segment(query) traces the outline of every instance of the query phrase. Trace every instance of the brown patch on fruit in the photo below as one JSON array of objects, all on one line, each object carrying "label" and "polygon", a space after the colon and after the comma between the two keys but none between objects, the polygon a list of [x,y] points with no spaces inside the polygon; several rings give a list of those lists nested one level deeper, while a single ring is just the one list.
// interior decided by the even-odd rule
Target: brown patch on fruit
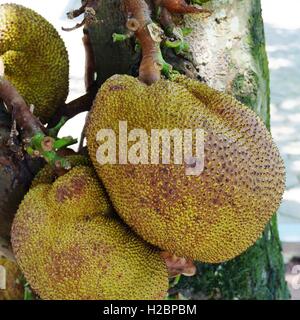
[{"label": "brown patch on fruit", "polygon": [[113,248],[110,246],[103,243],[97,243],[93,244],[93,249],[94,253],[102,256],[106,256],[113,251]]},{"label": "brown patch on fruit", "polygon": [[125,89],[125,87],[121,85],[113,85],[109,87],[109,90],[112,91],[120,91]]},{"label": "brown patch on fruit", "polygon": [[46,267],[46,272],[54,281],[61,282],[65,281],[66,278],[75,279],[81,279],[81,273],[86,269],[82,266],[85,262],[85,257],[81,253],[81,246],[77,244],[70,247],[64,249],[64,251],[58,252],[53,250],[49,252],[49,256],[50,260]]},{"label": "brown patch on fruit", "polygon": [[80,197],[84,192],[84,189],[86,185],[86,180],[84,176],[79,176],[77,177],[73,177],[70,184],[68,185],[62,186],[57,189],[56,194],[56,200],[60,203],[61,203],[67,200],[71,200],[74,198]]}]

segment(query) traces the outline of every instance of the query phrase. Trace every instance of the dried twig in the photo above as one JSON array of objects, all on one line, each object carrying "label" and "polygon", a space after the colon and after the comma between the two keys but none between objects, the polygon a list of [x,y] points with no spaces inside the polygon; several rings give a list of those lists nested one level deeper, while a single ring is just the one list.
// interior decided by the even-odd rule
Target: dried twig
[{"label": "dried twig", "polygon": [[96,14],[97,12],[98,7],[99,9],[100,0],[85,0],[80,8],[74,10],[67,13],[67,17],[70,19],[73,19],[80,16],[80,15],[84,14],[84,19],[73,27],[69,28],[64,28],[63,26],[62,30],[67,31],[72,31],[77,29],[83,26],[88,26],[92,24],[97,22]]},{"label": "dried twig", "polygon": [[85,19],[83,19],[83,22],[82,20],[79,24],[78,22],[74,27],[66,28],[68,27],[62,27],[62,30],[68,32],[70,32],[78,29],[84,26],[86,23]]},{"label": "dried twig", "polygon": [[80,16],[81,15],[85,12],[85,9],[88,3],[89,2],[85,0],[85,1],[82,2],[82,6],[79,8],[71,11],[67,13],[67,17],[70,19],[73,19]]}]

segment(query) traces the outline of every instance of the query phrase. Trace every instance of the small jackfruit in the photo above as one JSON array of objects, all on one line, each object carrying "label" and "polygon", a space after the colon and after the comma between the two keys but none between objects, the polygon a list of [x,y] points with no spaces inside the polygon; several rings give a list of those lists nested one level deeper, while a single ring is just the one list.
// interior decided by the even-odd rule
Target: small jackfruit
[{"label": "small jackfruit", "polygon": [[168,289],[168,277],[166,267],[158,251],[144,242],[130,231],[120,220],[107,215],[112,210],[104,190],[99,183],[93,169],[79,165],[63,176],[59,177],[53,184],[41,183],[29,191],[21,205],[14,221],[12,232],[12,245],[18,263],[32,289],[43,299],[60,299],[64,300],[83,299],[91,300],[122,299],[163,299]]},{"label": "small jackfruit", "polygon": [[23,279],[23,276],[15,261],[13,261],[7,258],[0,256],[0,300],[24,300],[24,287],[22,283]]},{"label": "small jackfruit", "polygon": [[50,119],[53,115],[58,107],[64,103],[68,95],[69,79],[69,66],[68,55],[63,41],[53,26],[41,16],[32,10],[17,4],[2,4],[0,7],[0,58],[4,64],[4,77],[14,85],[29,105],[34,105],[34,114],[39,117],[44,122]]},{"label": "small jackfruit", "polygon": [[[241,254],[260,237],[267,223],[278,208],[285,186],[284,164],[269,132],[257,115],[232,97],[210,88],[205,84],[179,76],[174,82],[162,80],[148,87],[132,77],[122,75],[110,78],[101,88],[94,103],[87,127],[87,137],[90,156],[116,210],[127,224],[146,241],[170,253],[208,263],[217,263],[229,260]],[[187,161],[176,165],[174,161],[169,164],[150,164],[150,145],[152,129],[181,129],[202,129],[204,133],[204,170],[200,175],[190,176],[186,174],[188,169],[194,165]],[[142,144],[148,146],[149,164],[131,164],[127,158],[128,164],[100,164],[98,154],[103,146],[98,134],[101,129],[111,129],[116,133],[117,151],[121,144],[118,138],[120,121],[127,121],[128,136],[132,129],[145,129],[148,137]],[[128,141],[128,154],[132,147],[138,157],[142,153],[141,138],[133,134]],[[174,149],[171,143],[171,160],[174,159]]]}]

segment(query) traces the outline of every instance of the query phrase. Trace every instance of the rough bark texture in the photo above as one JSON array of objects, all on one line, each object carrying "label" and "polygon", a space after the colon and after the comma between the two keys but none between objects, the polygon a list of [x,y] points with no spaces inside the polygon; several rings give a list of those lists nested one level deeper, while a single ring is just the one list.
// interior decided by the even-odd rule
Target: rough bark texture
[{"label": "rough bark texture", "polygon": [[135,47],[134,40],[132,39],[122,42],[113,43],[112,38],[113,33],[125,34],[127,30],[125,26],[126,22],[125,16],[123,15],[121,10],[122,4],[122,0],[111,0],[109,1],[100,1],[100,4],[97,16],[98,20],[98,23],[90,27],[90,31],[91,41],[94,49],[97,74],[97,80],[98,84],[103,83],[108,78],[116,73],[123,74],[136,74],[138,66],[137,65],[139,61],[139,54],[135,52],[134,47]]},{"label": "rough bark texture", "polygon": [[[268,64],[265,48],[265,42],[260,0],[211,0],[204,6],[214,12],[210,18],[205,18],[198,15],[185,15],[184,20],[185,27],[192,27],[193,31],[187,38],[192,50],[194,61],[199,71],[200,77],[212,87],[232,94],[245,104],[258,113],[268,126],[270,117],[269,109],[270,101]],[[197,264],[198,272],[196,276],[191,278],[183,277],[177,286],[171,290],[173,294],[179,293],[190,299],[289,299],[289,294],[284,277],[284,267],[277,225],[277,220],[275,216],[259,241],[243,255],[234,260],[221,265],[213,265]],[[90,34],[95,53],[98,78],[98,86],[110,76],[117,73],[126,73],[135,75],[139,55],[134,52],[134,44],[131,40],[121,43],[114,44],[111,37],[113,32],[124,33],[124,18],[120,13],[120,0],[102,1],[98,15],[100,23],[90,28]]]},{"label": "rough bark texture", "polygon": [[5,110],[1,101],[0,103],[0,200],[0,238],[9,239],[10,237],[10,231],[13,218],[18,208],[18,207],[29,188],[32,180],[34,176],[41,167],[43,162],[39,160],[30,160],[30,158],[26,156],[21,160],[18,155],[12,151],[16,146],[10,147],[8,143],[10,139],[10,134],[12,126],[11,118]]},{"label": "rough bark texture", "polygon": [[13,256],[10,243],[6,240],[0,237],[0,259],[3,258],[7,258],[11,260],[15,260],[14,256]]}]

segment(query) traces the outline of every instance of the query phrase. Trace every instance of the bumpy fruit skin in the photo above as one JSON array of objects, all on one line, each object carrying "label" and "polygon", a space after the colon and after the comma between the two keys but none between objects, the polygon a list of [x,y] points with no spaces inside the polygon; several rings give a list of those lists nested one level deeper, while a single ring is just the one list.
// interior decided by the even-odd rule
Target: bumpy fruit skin
[{"label": "bumpy fruit skin", "polygon": [[[5,268],[6,272],[6,289],[2,290],[0,287],[0,300],[23,300],[24,296],[24,288],[22,284],[22,274],[16,263],[16,262],[10,260],[6,258],[0,256],[0,268]],[[0,272],[1,274],[1,269]]]},{"label": "bumpy fruit skin", "polygon": [[[51,184],[58,178],[54,167],[50,164],[46,164],[35,176],[33,182],[32,180],[31,188],[33,188],[39,185],[40,184]],[[91,166],[91,161],[87,157],[80,155],[69,155],[71,156],[66,156],[72,168],[78,166]]]},{"label": "bumpy fruit skin", "polygon": [[29,191],[21,205],[15,219],[12,231],[12,244],[17,261],[31,286],[42,299],[66,300],[85,299],[91,300],[118,299],[162,299],[166,294],[168,287],[168,279],[166,267],[157,250],[145,243],[117,219],[112,218],[107,215],[111,209],[103,188],[102,189],[92,168],[80,166],[73,169],[65,175],[59,178],[52,184],[40,184]]},{"label": "bumpy fruit skin", "polygon": [[50,119],[56,111],[57,107],[64,103],[68,94],[69,80],[69,64],[68,55],[63,41],[53,26],[41,16],[32,10],[16,4],[4,4],[0,6],[0,58],[4,63],[4,75],[18,90],[28,104],[33,104],[35,108],[33,113],[37,116],[44,122]]},{"label": "bumpy fruit skin", "polygon": [[[125,222],[144,239],[154,245],[174,254],[209,263],[217,263],[229,260],[241,254],[259,238],[267,223],[279,207],[285,185],[285,176],[283,162],[269,132],[257,115],[230,96],[214,90],[201,83],[179,76],[175,82],[162,80],[149,87],[128,76],[114,76],[104,84],[98,94],[88,123],[87,134],[89,153],[94,165],[108,192],[114,206]],[[133,129],[145,129],[150,138],[151,129],[203,129],[205,137],[205,164],[203,173],[198,176],[186,176],[186,165],[161,165],[110,165],[99,165],[96,154],[100,144],[96,138],[99,130],[110,128],[117,134],[119,130],[119,121],[128,121],[128,132]]]}]

